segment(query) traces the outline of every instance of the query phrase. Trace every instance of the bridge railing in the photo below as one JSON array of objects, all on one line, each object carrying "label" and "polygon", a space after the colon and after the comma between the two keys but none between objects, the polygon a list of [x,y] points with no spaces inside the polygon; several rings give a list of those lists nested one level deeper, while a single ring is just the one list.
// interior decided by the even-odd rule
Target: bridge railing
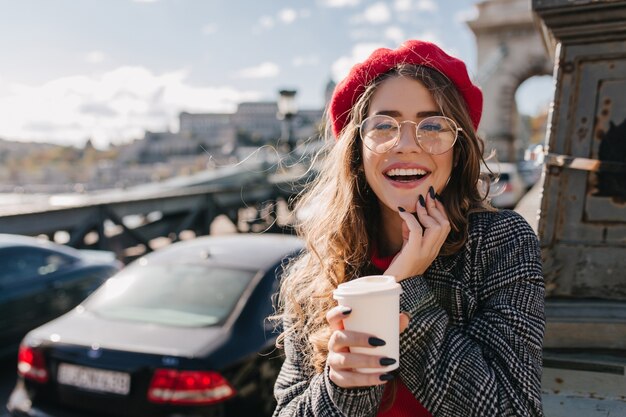
[{"label": "bridge railing", "polygon": [[[164,244],[177,241],[186,236],[196,236],[210,234],[215,221],[219,217],[231,224],[236,232],[258,232],[262,231],[288,233],[292,230],[290,223],[292,202],[308,180],[296,177],[278,178],[274,173],[242,178],[235,183],[223,184],[203,184],[146,194],[138,191],[121,193],[119,198],[92,198],[68,207],[45,207],[0,215],[0,233],[11,233],[29,235],[45,235],[52,239],[60,233],[64,234],[68,245],[78,248],[102,249],[114,251],[122,261],[129,261]],[[283,216],[277,215],[282,210]]]}]

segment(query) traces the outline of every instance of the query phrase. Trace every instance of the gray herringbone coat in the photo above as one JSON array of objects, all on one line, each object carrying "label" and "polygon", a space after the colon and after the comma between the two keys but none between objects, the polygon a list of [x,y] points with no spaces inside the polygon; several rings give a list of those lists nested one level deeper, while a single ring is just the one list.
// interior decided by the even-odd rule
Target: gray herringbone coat
[{"label": "gray herringbone coat", "polygon": [[[523,217],[509,210],[495,213],[478,213],[470,216],[469,238],[463,250],[453,256],[437,258],[425,274],[402,281],[401,309],[411,316],[409,327],[401,335],[399,376],[416,398],[436,417],[474,416],[479,417],[542,416],[540,389],[542,362],[542,343],[544,331],[544,285],[538,239]],[[275,394],[278,404],[274,416],[346,416],[351,417],[374,416],[377,412],[385,386],[352,389],[342,389],[329,380],[328,373],[314,374],[307,366],[293,339],[287,338],[284,345],[286,358],[275,386]]]}]

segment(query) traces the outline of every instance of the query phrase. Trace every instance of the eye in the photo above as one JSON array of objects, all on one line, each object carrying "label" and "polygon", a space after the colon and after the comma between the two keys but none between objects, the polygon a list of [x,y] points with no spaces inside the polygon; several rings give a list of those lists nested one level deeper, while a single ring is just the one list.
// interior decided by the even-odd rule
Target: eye
[{"label": "eye", "polygon": [[432,132],[440,132],[444,130],[444,126],[442,123],[435,121],[425,121],[427,122],[423,122],[420,126],[420,130],[422,130]]},{"label": "eye", "polygon": [[381,122],[377,122],[373,127],[373,129],[381,131],[394,130],[397,128],[397,125],[391,122],[387,121],[383,121]]}]

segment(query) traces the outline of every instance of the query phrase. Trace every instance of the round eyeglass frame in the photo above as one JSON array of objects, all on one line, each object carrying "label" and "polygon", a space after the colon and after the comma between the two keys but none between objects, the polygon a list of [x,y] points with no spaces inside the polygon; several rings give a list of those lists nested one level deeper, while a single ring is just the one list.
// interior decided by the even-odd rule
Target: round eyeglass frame
[{"label": "round eyeglass frame", "polygon": [[[440,155],[446,153],[454,147],[459,136],[459,132],[463,132],[463,129],[459,127],[453,119],[445,116],[430,116],[423,119],[419,122],[415,122],[410,120],[398,121],[393,117],[385,115],[373,115],[366,118],[357,126],[359,130],[359,136],[366,147],[371,151],[378,154],[382,154],[387,152],[394,148],[399,142],[402,125],[408,123],[415,125],[415,134],[414,139],[418,146],[425,152],[432,155]],[[444,119],[451,127],[455,134],[454,139],[449,147],[444,151],[436,153],[431,152],[425,148],[420,139],[419,129],[422,124],[427,121],[435,118]],[[374,118],[383,118],[388,119],[397,125],[397,133],[394,139],[390,141],[391,145],[387,147],[384,151],[380,152],[368,146],[363,134],[363,127],[367,121]]]}]

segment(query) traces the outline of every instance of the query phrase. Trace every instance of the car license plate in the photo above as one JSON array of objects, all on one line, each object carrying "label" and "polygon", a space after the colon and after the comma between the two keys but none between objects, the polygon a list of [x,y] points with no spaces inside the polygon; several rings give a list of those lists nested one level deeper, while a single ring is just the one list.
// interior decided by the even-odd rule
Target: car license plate
[{"label": "car license plate", "polygon": [[61,384],[72,386],[87,390],[125,395],[129,394],[130,388],[130,375],[126,373],[114,371],[102,370],[62,363],[58,366],[57,381]]}]

